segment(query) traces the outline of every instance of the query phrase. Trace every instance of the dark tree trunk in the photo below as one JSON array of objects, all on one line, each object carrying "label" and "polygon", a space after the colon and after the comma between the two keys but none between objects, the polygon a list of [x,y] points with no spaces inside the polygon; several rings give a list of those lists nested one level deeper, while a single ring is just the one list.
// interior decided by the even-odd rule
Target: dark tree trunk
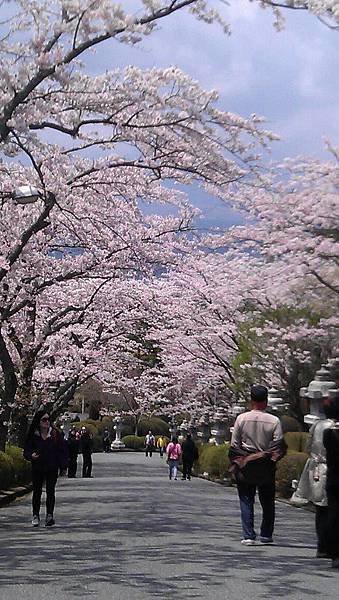
[{"label": "dark tree trunk", "polygon": [[3,373],[4,383],[3,387],[0,392],[1,405],[0,428],[0,451],[4,451],[7,439],[9,422],[11,417],[12,407],[14,403],[17,389],[17,379],[13,363],[0,330],[0,362]]}]

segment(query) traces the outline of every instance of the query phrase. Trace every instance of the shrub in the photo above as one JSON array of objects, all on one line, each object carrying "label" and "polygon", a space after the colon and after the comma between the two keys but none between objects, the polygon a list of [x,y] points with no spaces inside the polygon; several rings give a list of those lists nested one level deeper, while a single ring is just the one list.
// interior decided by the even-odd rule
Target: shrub
[{"label": "shrub", "polygon": [[288,432],[284,434],[284,438],[288,446],[288,451],[303,452],[307,452],[308,443],[311,435],[307,432]]},{"label": "shrub", "polygon": [[131,435],[127,435],[122,438],[122,441],[128,449],[129,448],[136,450],[139,450],[145,448],[145,438],[140,436]]},{"label": "shrub", "polygon": [[299,479],[309,455],[304,452],[292,451],[291,449],[286,456],[278,462],[276,477],[277,494],[288,499],[292,494],[291,484],[293,479]]},{"label": "shrub", "polygon": [[14,484],[23,484],[28,483],[31,479],[31,465],[29,461],[25,460],[23,456],[22,449],[12,445],[8,444],[6,447],[6,455],[10,457],[13,461],[14,477]]},{"label": "shrub", "polygon": [[14,480],[14,468],[13,459],[7,454],[3,452],[0,452],[0,489],[5,490],[9,488],[13,484]]},{"label": "shrub", "polygon": [[153,417],[149,419],[144,416],[140,421],[138,427],[138,431],[139,435],[143,435],[145,436],[150,429],[154,435],[164,435],[169,437],[169,425],[159,417]]},{"label": "shrub", "polygon": [[207,472],[211,477],[223,479],[227,474],[229,466],[229,461],[228,456],[229,444],[224,444],[219,446],[213,445],[208,445],[204,445],[198,446],[199,452],[199,459],[195,465],[195,470],[199,473]]},{"label": "shrub", "polygon": [[291,416],[288,415],[284,415],[280,417],[281,422],[283,431],[284,433],[289,432],[295,432],[302,431],[303,429],[302,425],[300,424],[298,420]]}]

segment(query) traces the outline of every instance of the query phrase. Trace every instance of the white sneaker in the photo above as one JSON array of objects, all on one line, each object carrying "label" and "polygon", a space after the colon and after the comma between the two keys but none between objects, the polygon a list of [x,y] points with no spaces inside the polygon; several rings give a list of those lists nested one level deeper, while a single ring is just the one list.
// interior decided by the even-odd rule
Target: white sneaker
[{"label": "white sneaker", "polygon": [[242,545],[250,546],[255,545],[255,540],[253,539],[242,539],[241,542]]},{"label": "white sneaker", "polygon": [[40,521],[39,516],[35,515],[34,514],[32,521],[32,526],[34,527],[38,527],[40,523]]}]

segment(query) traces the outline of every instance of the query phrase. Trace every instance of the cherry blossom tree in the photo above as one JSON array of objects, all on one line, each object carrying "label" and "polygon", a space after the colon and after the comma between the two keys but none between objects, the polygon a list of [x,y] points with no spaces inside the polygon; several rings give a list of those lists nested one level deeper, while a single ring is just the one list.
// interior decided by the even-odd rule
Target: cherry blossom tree
[{"label": "cherry blossom tree", "polygon": [[[258,1],[262,8],[272,8],[276,18],[276,26],[279,30],[284,26],[283,13],[282,9],[286,9],[298,11],[308,11],[316,16],[322,23],[331,28],[337,30],[339,29],[339,9],[337,0],[258,0]],[[254,0],[248,0],[251,2]]]},{"label": "cherry blossom tree", "polygon": [[[15,398],[29,397],[35,362],[47,339],[80,318],[95,290],[90,284],[82,303],[67,304],[74,295],[74,283],[97,277],[100,284],[122,272],[127,276],[144,271],[146,264],[162,266],[174,259],[173,244],[177,254],[185,249],[178,246],[176,233],[187,229],[192,212],[187,206],[187,200],[174,185],[196,181],[211,192],[223,196],[230,182],[243,179],[257,168],[255,148],[266,144],[273,136],[261,128],[261,119],[255,116],[245,119],[215,108],[216,92],[206,92],[176,68],[144,71],[131,67],[91,78],[84,72],[79,59],[83,53],[110,39],[134,44],[150,33],[161,19],[187,6],[197,17],[209,22],[222,20],[203,3],[186,1],[158,4],[143,2],[143,13],[135,18],[108,1],[78,3],[64,0],[55,3],[13,2],[13,14],[3,26],[5,32],[0,43],[3,82],[0,92],[0,151],[5,161],[1,169],[0,190],[2,199],[0,280],[2,287],[0,357],[3,374],[1,447]],[[172,218],[142,217],[139,207],[140,201],[175,204],[178,215]],[[15,203],[12,191],[20,184],[34,185],[40,192],[35,204],[24,206]],[[45,294],[57,301],[46,308]]]}]

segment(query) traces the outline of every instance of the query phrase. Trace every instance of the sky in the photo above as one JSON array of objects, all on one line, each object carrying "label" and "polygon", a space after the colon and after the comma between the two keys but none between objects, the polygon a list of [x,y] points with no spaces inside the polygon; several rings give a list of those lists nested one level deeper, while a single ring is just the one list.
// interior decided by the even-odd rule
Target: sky
[{"label": "sky", "polygon": [[[247,0],[237,0],[223,7],[223,14],[231,25],[232,35],[226,36],[218,25],[208,25],[197,21],[185,12],[181,11],[162,20],[159,29],[138,46],[128,47],[115,41],[106,42],[97,52],[86,57],[87,69],[94,74],[131,64],[146,68],[176,65],[195,79],[206,89],[216,89],[219,93],[219,107],[223,110],[234,112],[245,117],[253,113],[266,117],[266,128],[279,135],[281,140],[272,144],[270,156],[266,156],[266,160],[278,161],[287,156],[308,155],[326,159],[329,155],[325,148],[324,140],[329,139],[335,146],[339,142],[338,95],[339,89],[338,48],[339,34],[325,26],[312,15],[303,11],[284,11],[286,23],[283,31],[277,32],[273,25],[274,19],[271,11],[262,9]],[[241,222],[238,214],[225,208],[219,201],[211,200],[193,187],[190,194],[195,204],[204,209],[208,206],[208,214],[204,220],[204,225],[227,225]]]}]

